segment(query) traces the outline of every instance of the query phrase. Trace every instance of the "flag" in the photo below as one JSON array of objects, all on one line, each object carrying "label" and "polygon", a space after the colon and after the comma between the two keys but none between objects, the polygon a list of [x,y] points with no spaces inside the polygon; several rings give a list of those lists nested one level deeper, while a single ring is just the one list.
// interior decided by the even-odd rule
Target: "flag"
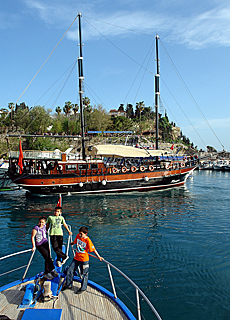
[{"label": "flag", "polygon": [[174,150],[174,142],[170,148],[172,150]]},{"label": "flag", "polygon": [[20,138],[19,147],[19,156],[18,165],[20,169],[19,173],[22,174],[23,170],[23,154],[22,149],[21,140]]},{"label": "flag", "polygon": [[61,194],[60,194],[58,202],[56,207],[62,207],[62,199]]}]

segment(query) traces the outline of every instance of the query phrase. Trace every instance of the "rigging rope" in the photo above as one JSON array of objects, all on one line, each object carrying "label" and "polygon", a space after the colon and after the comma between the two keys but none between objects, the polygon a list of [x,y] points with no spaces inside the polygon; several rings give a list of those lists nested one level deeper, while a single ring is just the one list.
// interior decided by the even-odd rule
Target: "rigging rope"
[{"label": "rigging rope", "polygon": [[[161,40],[160,41],[162,46],[169,60],[175,71],[177,75],[184,87],[193,103],[204,119],[208,126],[215,136],[217,140],[218,140],[220,144],[223,148],[224,150],[224,147],[220,140],[217,136],[213,129],[212,128],[209,122],[206,118],[204,114],[193,96],[179,72],[176,67],[168,53]],[[203,141],[202,138],[201,140]],[[191,122],[190,123],[191,125]]]},{"label": "rigging rope", "polygon": [[84,18],[85,18],[99,22],[115,27],[126,30],[127,31],[143,35],[151,37],[155,37],[154,38],[156,37],[150,34],[148,34],[141,32],[140,32],[130,29],[116,25],[103,21],[97,19],[84,16]]},{"label": "rigging rope", "polygon": [[[155,39],[151,46],[148,53],[143,63],[144,65],[145,60],[146,60],[148,55],[150,52],[151,50],[151,54],[149,55],[149,59],[147,63],[147,66],[145,67],[148,67],[150,60],[152,56],[152,54],[154,47]],[[141,80],[137,91],[135,97],[133,101],[133,105],[134,105],[137,95],[139,91],[144,78],[145,74],[147,70],[147,68],[146,70],[143,66],[142,64],[142,69],[143,67],[145,69],[143,75]]]},{"label": "rigging rope", "polygon": [[190,120],[185,113],[178,102],[177,101],[175,97],[174,97],[172,93],[169,89],[165,82],[163,80],[161,76],[161,81],[162,81],[169,92],[179,107],[190,124],[193,128],[194,130],[197,134],[203,143],[205,147],[206,146],[205,142],[203,140],[193,125]]},{"label": "rigging rope", "polygon": [[47,58],[37,72],[30,82],[27,86],[23,92],[19,97],[16,102],[17,103],[22,96],[26,91],[36,77],[46,63],[50,57],[56,49],[65,36],[76,20],[78,16],[78,14],[73,21],[64,34],[57,44]]},{"label": "rigging rope", "polygon": [[[51,52],[42,65],[36,73],[32,79],[22,93],[16,101],[15,106],[17,103],[27,90],[34,80],[38,74],[44,66],[51,56],[63,39],[66,35],[69,30],[72,26],[78,17],[78,15],[77,15],[62,37]],[[1,122],[2,123],[7,117],[10,113],[12,111],[9,111],[5,117]]]},{"label": "rigging rope", "polygon": [[146,70],[148,72],[151,74],[154,74],[151,71],[145,68],[138,62],[130,56],[127,54],[121,49],[105,36],[95,27],[88,21],[84,18],[87,23],[94,29],[103,37],[118,50],[121,52],[135,63]]}]

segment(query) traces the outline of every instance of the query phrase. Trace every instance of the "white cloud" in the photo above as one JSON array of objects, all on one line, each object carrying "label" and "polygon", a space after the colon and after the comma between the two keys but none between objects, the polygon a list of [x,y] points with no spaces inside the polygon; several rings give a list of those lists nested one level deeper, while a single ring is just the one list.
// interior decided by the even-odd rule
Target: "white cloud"
[{"label": "white cloud", "polygon": [[179,42],[186,44],[186,46],[191,47],[197,49],[212,46],[230,46],[230,4],[224,8],[221,6],[198,15],[190,18],[183,18],[179,23],[175,22],[173,30],[173,39],[179,38]]},{"label": "white cloud", "polygon": [[[141,33],[146,33],[153,36],[160,32],[165,41],[181,43],[191,48],[196,49],[212,46],[230,46],[230,4],[225,0],[220,1],[216,3],[211,2],[204,5],[196,3],[197,7],[197,11],[191,15],[188,15],[188,6],[178,12],[173,2],[167,4],[168,7],[158,13],[155,5],[150,1],[148,6],[150,10],[143,9],[141,12],[139,7],[135,10],[136,5],[123,11],[124,5],[120,8],[118,2],[116,6],[109,5],[108,1],[98,0],[91,2],[66,0],[65,2],[58,0],[50,0],[49,2],[42,0],[23,0],[28,8],[36,10],[39,16],[45,23],[59,27],[64,24],[68,26],[74,18],[74,13],[82,12],[83,16],[89,17],[104,21],[106,23],[97,23],[89,18],[85,18],[96,27],[106,36],[130,36],[133,34],[127,29],[138,31]],[[99,36],[97,31],[85,23],[84,26],[84,39],[94,39]],[[77,39],[76,31],[71,30],[68,35],[70,39],[75,40]],[[147,7],[148,2],[146,0],[144,8]],[[115,27],[115,25],[123,27],[121,28]],[[209,4],[210,9],[206,9]],[[128,7],[129,2],[125,3]],[[213,9],[214,4],[216,5]]]}]

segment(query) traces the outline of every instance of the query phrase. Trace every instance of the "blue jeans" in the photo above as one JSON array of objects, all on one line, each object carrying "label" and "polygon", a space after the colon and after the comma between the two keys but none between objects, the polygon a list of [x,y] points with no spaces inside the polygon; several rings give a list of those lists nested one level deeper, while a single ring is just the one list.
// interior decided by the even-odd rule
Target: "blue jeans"
[{"label": "blue jeans", "polygon": [[68,287],[72,287],[74,273],[78,268],[79,265],[82,280],[81,285],[81,290],[83,291],[87,289],[88,278],[89,270],[89,261],[81,262],[83,261],[78,261],[74,259],[73,260],[69,267],[67,271],[66,282],[65,286]]}]

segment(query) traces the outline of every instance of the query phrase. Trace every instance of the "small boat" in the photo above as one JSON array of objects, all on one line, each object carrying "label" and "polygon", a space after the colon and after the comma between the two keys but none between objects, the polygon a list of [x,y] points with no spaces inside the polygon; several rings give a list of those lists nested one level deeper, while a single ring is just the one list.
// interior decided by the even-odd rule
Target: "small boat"
[{"label": "small boat", "polygon": [[200,162],[199,169],[200,170],[213,170],[213,162],[211,161],[202,161],[204,162]]},{"label": "small boat", "polygon": [[227,160],[218,160],[218,161],[214,163],[213,168],[214,170],[219,171],[225,171],[226,166],[230,165],[229,164],[229,161]]},{"label": "small boat", "polygon": [[79,81],[80,114],[81,124],[81,154],[70,157],[67,153],[43,152],[32,152],[28,151],[14,152],[10,152],[9,159],[10,163],[9,168],[9,176],[16,184],[34,194],[69,194],[73,193],[86,194],[92,194],[114,192],[143,191],[162,189],[181,186],[185,183],[188,177],[198,165],[198,156],[182,157],[175,156],[164,150],[159,150],[158,145],[158,122],[159,118],[158,113],[159,99],[160,95],[159,88],[159,80],[160,74],[159,70],[158,43],[159,37],[156,35],[156,52],[157,70],[155,78],[155,100],[156,122],[156,150],[153,150],[120,145],[86,145],[84,128],[83,95],[83,66],[81,26],[81,14],[79,14],[79,32],[80,48],[78,61]]},{"label": "small boat", "polygon": [[[108,272],[108,277],[111,283],[113,293],[97,283],[89,280],[87,290],[83,294],[79,295],[73,294],[80,286],[81,278],[79,274],[74,275],[73,290],[62,290],[66,274],[62,271],[62,267],[57,267],[56,260],[54,261],[55,269],[58,274],[58,276],[50,280],[43,278],[44,272],[40,272],[36,275],[28,278],[25,278],[33,259],[35,251],[34,250],[29,258],[28,264],[24,265],[25,270],[21,279],[6,284],[0,288],[0,319],[37,320],[42,320],[46,318],[54,320],[96,319],[119,320],[130,320],[141,319],[141,304],[144,300],[148,305],[152,314],[151,319],[162,319],[150,301],[137,285],[119,269],[105,260],[101,262],[104,266],[100,267],[104,281],[106,274],[106,267]],[[111,269],[120,276],[124,278],[123,281],[127,281],[127,286],[131,285],[136,296],[136,301],[132,301],[136,307],[133,312],[119,299],[114,279],[112,275]],[[1,264],[9,258],[14,257],[18,259],[19,254],[24,255],[28,254],[33,250],[29,249],[4,256],[0,258]],[[12,271],[20,270],[17,261],[11,264],[18,267]],[[10,274],[8,271],[0,275],[1,276]],[[95,256],[91,255],[91,257],[98,258]]]},{"label": "small boat", "polygon": [[9,167],[9,160],[4,160],[2,157],[0,160],[0,176],[4,174],[4,173],[8,171]]}]

